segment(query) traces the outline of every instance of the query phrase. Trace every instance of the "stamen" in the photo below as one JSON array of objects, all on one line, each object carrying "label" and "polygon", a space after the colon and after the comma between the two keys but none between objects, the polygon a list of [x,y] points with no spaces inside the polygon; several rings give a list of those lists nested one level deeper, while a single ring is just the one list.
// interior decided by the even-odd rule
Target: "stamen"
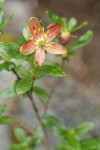
[{"label": "stamen", "polygon": [[45,44],[43,40],[40,40],[38,43],[39,46],[43,47]]},{"label": "stamen", "polygon": [[35,29],[34,31],[35,35],[37,32]]},{"label": "stamen", "polygon": [[42,30],[39,28],[38,31],[39,32]]}]

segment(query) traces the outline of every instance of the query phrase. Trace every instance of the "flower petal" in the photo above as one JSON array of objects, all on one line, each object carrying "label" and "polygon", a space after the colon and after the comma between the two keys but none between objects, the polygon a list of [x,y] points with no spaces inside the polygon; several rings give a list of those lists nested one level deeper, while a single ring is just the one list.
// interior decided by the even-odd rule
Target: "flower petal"
[{"label": "flower petal", "polygon": [[33,40],[31,41],[29,41],[23,45],[20,49],[20,51],[23,55],[27,55],[32,53],[32,51],[33,53],[36,47]]},{"label": "flower petal", "polygon": [[49,28],[48,28],[46,32],[48,40],[47,38],[47,42],[49,42],[53,40],[59,33],[61,29],[61,25],[60,24],[56,24],[54,25],[53,25]]},{"label": "flower petal", "polygon": [[30,34],[35,38],[33,39],[38,39],[42,34],[43,30],[42,32],[42,28],[38,19],[34,17],[31,17],[30,19],[29,26]]},{"label": "flower petal", "polygon": [[40,67],[42,66],[45,60],[45,50],[41,48],[38,48],[36,52],[35,57],[37,62]]},{"label": "flower petal", "polygon": [[45,51],[46,49],[49,53],[56,54],[66,54],[67,52],[66,48],[63,46],[57,43],[53,42],[51,42],[51,43],[46,46],[45,47]]}]

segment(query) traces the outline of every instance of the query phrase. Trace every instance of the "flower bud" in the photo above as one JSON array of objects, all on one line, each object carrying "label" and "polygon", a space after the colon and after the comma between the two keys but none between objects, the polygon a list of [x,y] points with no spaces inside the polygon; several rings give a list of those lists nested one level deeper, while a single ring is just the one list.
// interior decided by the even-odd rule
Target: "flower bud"
[{"label": "flower bud", "polygon": [[60,38],[62,43],[64,44],[67,43],[70,37],[70,33],[68,32],[62,32],[61,34],[61,38]]}]

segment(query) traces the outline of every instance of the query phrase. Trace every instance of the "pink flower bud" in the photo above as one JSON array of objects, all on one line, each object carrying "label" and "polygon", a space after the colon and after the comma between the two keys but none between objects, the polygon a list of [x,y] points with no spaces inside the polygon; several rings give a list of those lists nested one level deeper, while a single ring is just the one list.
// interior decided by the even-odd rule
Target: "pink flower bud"
[{"label": "pink flower bud", "polygon": [[70,33],[68,32],[62,32],[61,34],[61,38],[60,38],[62,43],[64,44],[67,43],[70,37]]}]

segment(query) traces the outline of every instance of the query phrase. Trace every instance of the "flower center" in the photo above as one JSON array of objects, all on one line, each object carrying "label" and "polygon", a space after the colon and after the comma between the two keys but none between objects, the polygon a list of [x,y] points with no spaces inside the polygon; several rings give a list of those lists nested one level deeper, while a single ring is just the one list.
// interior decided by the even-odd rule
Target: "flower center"
[{"label": "flower center", "polygon": [[39,46],[42,47],[46,44],[45,43],[44,40],[40,40],[38,43]]},{"label": "flower center", "polygon": [[46,43],[47,39],[47,35],[45,34],[41,35],[43,36],[38,40],[38,46],[43,47]]}]

